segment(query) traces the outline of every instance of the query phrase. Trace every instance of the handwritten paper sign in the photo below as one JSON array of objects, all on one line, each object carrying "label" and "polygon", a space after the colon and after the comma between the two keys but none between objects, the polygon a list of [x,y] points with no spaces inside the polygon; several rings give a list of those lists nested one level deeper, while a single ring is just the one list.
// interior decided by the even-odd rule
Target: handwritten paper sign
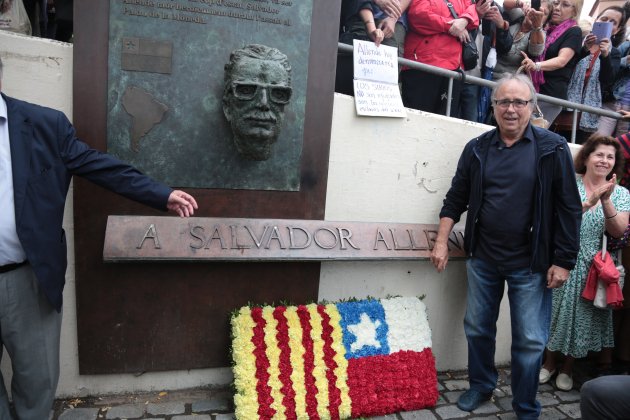
[{"label": "handwritten paper sign", "polygon": [[406,117],[406,112],[402,102],[398,85],[398,79],[397,48],[381,45],[377,47],[373,42],[354,40],[354,81],[355,103],[357,114],[367,116]]},{"label": "handwritten paper sign", "polygon": [[358,80],[354,79],[355,101],[356,110],[359,115],[373,116],[404,117],[406,113],[400,94],[399,88],[397,84],[389,84],[374,82],[366,80]]},{"label": "handwritten paper sign", "polygon": [[398,84],[398,66],[397,62],[398,52],[396,48],[384,45],[376,46],[373,42],[357,40],[354,40],[354,75],[355,79],[362,79],[385,83]]}]

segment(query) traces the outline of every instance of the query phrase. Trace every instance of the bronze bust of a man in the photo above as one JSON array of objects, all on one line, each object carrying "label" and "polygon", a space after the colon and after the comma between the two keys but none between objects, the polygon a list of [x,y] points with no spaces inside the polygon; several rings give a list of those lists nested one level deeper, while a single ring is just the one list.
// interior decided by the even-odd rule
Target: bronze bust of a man
[{"label": "bronze bust of a man", "polygon": [[229,62],[224,66],[224,81],[223,108],[224,114],[231,127],[235,147],[240,155],[249,160],[263,161],[270,158],[273,143],[277,141],[284,117],[284,108],[289,102],[292,96],[291,79],[291,68],[286,55],[274,48],[257,44],[250,44],[231,53]]}]

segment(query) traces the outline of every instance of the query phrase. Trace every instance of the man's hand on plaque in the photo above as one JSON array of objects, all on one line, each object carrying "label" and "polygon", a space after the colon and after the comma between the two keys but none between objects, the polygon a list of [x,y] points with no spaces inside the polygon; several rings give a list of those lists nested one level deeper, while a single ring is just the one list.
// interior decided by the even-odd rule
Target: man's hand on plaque
[{"label": "man's hand on plaque", "polygon": [[168,199],[167,206],[168,210],[177,213],[181,217],[189,217],[194,214],[194,210],[199,209],[196,200],[190,195],[182,191],[178,190],[174,190],[170,195]]}]

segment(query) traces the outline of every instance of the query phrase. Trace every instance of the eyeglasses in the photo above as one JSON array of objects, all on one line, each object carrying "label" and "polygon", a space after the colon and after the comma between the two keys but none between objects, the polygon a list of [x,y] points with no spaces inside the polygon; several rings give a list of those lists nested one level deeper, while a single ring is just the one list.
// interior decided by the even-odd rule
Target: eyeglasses
[{"label": "eyeglasses", "polygon": [[552,4],[554,8],[557,7],[566,8],[570,8],[574,7],[574,5],[568,2],[564,2],[554,1]]},{"label": "eyeglasses", "polygon": [[532,102],[532,100],[528,100],[516,99],[512,100],[508,99],[501,99],[497,100],[493,100],[495,106],[503,109],[507,109],[511,104],[516,109],[521,109],[525,108],[528,104]]},{"label": "eyeglasses", "polygon": [[287,86],[283,86],[268,84],[253,82],[232,82],[231,88],[234,96],[239,99],[244,100],[251,100],[255,98],[262,89],[266,89],[268,98],[273,102],[279,104],[286,104],[290,101],[292,94],[292,88]]}]

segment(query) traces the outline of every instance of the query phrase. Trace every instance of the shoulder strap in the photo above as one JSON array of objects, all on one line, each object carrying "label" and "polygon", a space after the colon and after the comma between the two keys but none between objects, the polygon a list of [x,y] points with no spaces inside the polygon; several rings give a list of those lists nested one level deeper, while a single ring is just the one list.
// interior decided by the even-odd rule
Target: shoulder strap
[{"label": "shoulder strap", "polygon": [[459,18],[452,4],[449,0],[444,0],[446,4],[447,7],[454,18],[457,19]]},{"label": "shoulder strap", "polygon": [[588,84],[588,82],[592,73],[593,67],[595,62],[598,58],[600,54],[600,50],[598,50],[594,53],[593,53],[587,69],[585,73],[585,76],[582,88],[582,103],[584,102],[584,98],[586,93],[586,89]]}]

